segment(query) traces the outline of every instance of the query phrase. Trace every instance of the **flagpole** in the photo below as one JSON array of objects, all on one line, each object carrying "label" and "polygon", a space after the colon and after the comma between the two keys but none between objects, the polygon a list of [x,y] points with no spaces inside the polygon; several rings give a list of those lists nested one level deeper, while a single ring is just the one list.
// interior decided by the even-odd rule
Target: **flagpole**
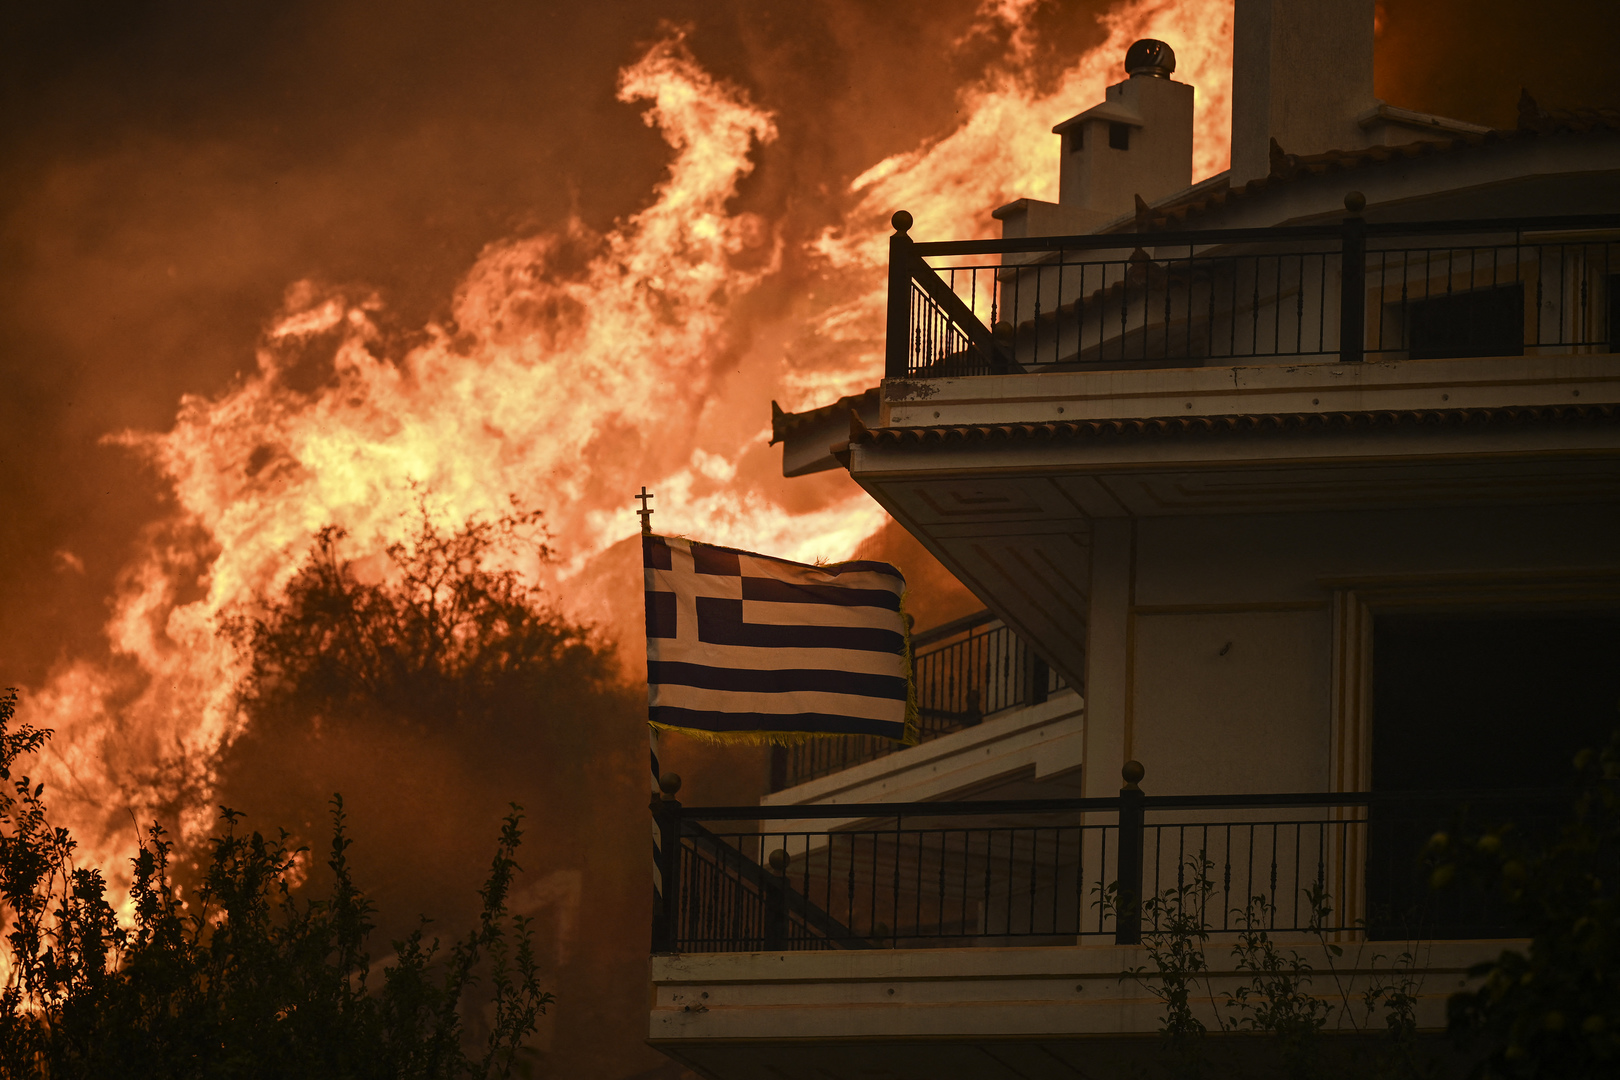
[{"label": "flagpole", "polygon": [[[665,824],[662,809],[663,792],[660,785],[661,773],[659,758],[659,731],[649,722],[647,726],[650,770],[650,820],[653,844],[652,878],[653,882],[653,951],[660,952],[670,950],[669,929],[665,915],[664,882],[664,864]],[[643,484],[640,492],[634,496],[641,504],[637,512],[640,518],[640,532],[643,537],[651,535],[650,519],[654,512],[649,505],[653,496]]]},{"label": "flagpole", "polygon": [[[661,798],[659,755],[659,738],[657,729],[649,723],[648,728],[651,774],[651,796],[655,799]],[[637,512],[640,519],[640,534],[644,537],[652,535],[650,520],[655,511],[649,505],[654,496],[643,484],[640,492],[634,496],[641,504]]]}]

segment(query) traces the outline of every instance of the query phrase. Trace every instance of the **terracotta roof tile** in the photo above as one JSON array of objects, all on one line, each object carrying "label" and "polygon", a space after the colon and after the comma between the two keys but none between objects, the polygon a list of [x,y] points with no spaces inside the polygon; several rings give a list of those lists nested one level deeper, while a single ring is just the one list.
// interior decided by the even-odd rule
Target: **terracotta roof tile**
[{"label": "terracotta roof tile", "polygon": [[1495,427],[1585,423],[1611,423],[1620,421],[1620,404],[1592,404],[1432,410],[1389,410],[1311,413],[1278,413],[959,426],[867,428],[852,425],[850,443],[884,447],[931,448],[982,442],[1021,442],[1279,434],[1319,431],[1330,432],[1423,427]]},{"label": "terracotta roof tile", "polygon": [[1142,230],[1182,225],[1193,217],[1228,204],[1254,198],[1278,186],[1302,178],[1371,167],[1394,161],[1403,161],[1546,136],[1620,131],[1620,108],[1541,109],[1527,93],[1521,96],[1517,128],[1455,135],[1443,140],[1425,140],[1394,146],[1374,146],[1353,150],[1334,150],[1312,155],[1289,154],[1273,139],[1271,143],[1271,167],[1269,175],[1235,188],[1221,182],[1190,193],[1186,202],[1162,204],[1149,209],[1139,204],[1131,229]]},{"label": "terracotta roof tile", "polygon": [[865,406],[871,411],[875,411],[878,404],[880,391],[879,387],[871,387],[859,394],[841,397],[831,404],[797,413],[789,413],[782,410],[776,401],[772,400],[772,435],[770,446],[782,442],[802,427]]}]

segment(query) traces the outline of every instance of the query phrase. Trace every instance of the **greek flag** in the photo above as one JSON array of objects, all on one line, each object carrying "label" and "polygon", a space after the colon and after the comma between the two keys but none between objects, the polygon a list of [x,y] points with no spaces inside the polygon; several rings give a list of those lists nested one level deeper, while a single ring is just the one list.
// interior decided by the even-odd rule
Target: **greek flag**
[{"label": "greek flag", "polygon": [[643,536],[648,668],[649,722],[656,728],[686,729],[730,741],[783,741],[806,735],[871,735],[906,741],[911,704],[907,631],[899,606],[905,578],[889,563],[863,561],[816,567],[684,539]]}]

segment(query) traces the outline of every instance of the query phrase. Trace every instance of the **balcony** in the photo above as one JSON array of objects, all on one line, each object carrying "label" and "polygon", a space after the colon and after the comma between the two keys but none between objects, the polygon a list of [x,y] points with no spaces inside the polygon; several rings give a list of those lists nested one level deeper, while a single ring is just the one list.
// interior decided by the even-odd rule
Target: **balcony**
[{"label": "balcony", "polygon": [[1215,796],[1146,796],[1132,784],[1115,797],[820,806],[684,808],[669,800],[662,807],[665,899],[656,951],[716,953],[1073,945],[1092,943],[1139,945],[1171,906],[1185,902],[1213,935],[1231,935],[1252,927],[1273,933],[1399,940],[1512,937],[1513,928],[1490,906],[1443,906],[1429,892],[1419,858],[1425,839],[1463,813],[1477,820],[1513,820],[1522,831],[1554,816],[1558,795],[1539,791],[1384,792]]},{"label": "balcony", "polygon": [[1217,231],[1114,234],[917,243],[907,235],[911,217],[901,212],[890,250],[886,378],[901,379],[1223,365],[1236,362],[1289,363],[1616,352],[1620,322],[1620,215],[1467,221],[1371,223],[1354,214],[1337,224]]},{"label": "balcony", "polygon": [[1419,854],[1430,833],[1464,816],[1475,825],[1510,817],[1526,829],[1557,813],[1559,796],[1530,791],[1152,796],[1131,785],[1109,798],[790,807],[661,808],[666,904],[655,921],[650,1042],[675,1059],[725,1078],[757,1075],[768,1062],[783,1076],[859,1077],[1126,1075],[1153,1055],[1163,1006],[1150,987],[1153,951],[1174,946],[1173,921],[1185,917],[1208,932],[1197,946],[1208,959],[1194,1006],[1209,1029],[1218,1030],[1217,1000],[1253,977],[1231,953],[1245,932],[1264,931],[1282,956],[1300,957],[1319,974],[1314,993],[1359,1004],[1339,1011],[1330,1031],[1353,1035],[1360,1005],[1398,985],[1410,994],[1419,1031],[1442,1029],[1445,997],[1467,983],[1469,967],[1498,953],[1516,930],[1492,904],[1435,899]]},{"label": "balcony", "polygon": [[[1008,711],[1041,704],[1067,688],[1067,683],[990,612],[982,611],[912,636],[914,681],[918,700],[920,742],[925,743],[978,725]],[[812,741],[776,749],[773,759],[772,792],[778,792],[861,765],[907,748],[890,740],[866,736],[847,736]]]}]

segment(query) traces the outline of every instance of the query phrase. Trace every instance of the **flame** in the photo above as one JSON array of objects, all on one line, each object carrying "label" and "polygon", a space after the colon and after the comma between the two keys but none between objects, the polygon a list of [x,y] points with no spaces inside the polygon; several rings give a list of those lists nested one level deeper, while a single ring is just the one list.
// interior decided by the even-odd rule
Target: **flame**
[{"label": "flame", "polygon": [[[978,239],[1000,234],[989,211],[1018,197],[1056,200],[1059,144],[1050,132],[1053,125],[1104,99],[1105,86],[1124,78],[1123,59],[1129,44],[1145,36],[1166,40],[1177,53],[1177,78],[1195,86],[1193,179],[1195,183],[1229,167],[1233,8],[1231,0],[1131,0],[1097,17],[1107,37],[1045,90],[1035,85],[1030,62],[1036,44],[1020,23],[1011,27],[1012,62],[983,82],[963,89],[959,111],[967,117],[955,130],[930,144],[887,158],[856,177],[851,186],[859,201],[841,226],[825,230],[813,247],[826,266],[829,282],[863,273],[873,278],[886,263],[889,214],[903,208],[915,218],[910,234],[917,239]],[[839,342],[854,359],[853,370],[866,374],[881,366],[885,293],[879,288],[845,294],[822,314],[815,331],[826,340]],[[1020,0],[984,0],[981,21],[1022,19],[1031,5]],[[854,382],[848,380],[839,391],[847,393]]]},{"label": "flame", "polygon": [[211,759],[240,732],[232,693],[241,662],[217,632],[220,616],[287,581],[322,524],[345,525],[357,558],[376,553],[402,534],[416,491],[427,491],[444,522],[502,511],[510,495],[543,508],[563,559],[548,567],[535,556],[515,556],[518,571],[554,585],[580,579],[637,529],[630,495],[641,483],[658,493],[658,528],[801,559],[846,557],[886,519],[869,499],[845,486],[811,506],[784,489],[765,441],[764,403],[774,386],[793,408],[870,383],[881,347],[884,218],[901,205],[916,215],[918,235],[983,235],[991,208],[1017,195],[1050,195],[1057,179],[1052,123],[1099,99],[1132,38],[1159,35],[1175,45],[1184,78],[1198,85],[1198,172],[1225,164],[1232,7],[1220,0],[1131,0],[1100,19],[1108,38],[1044,91],[1020,70],[1036,45],[1026,25],[1030,0],[986,0],[979,21],[1008,28],[1014,62],[962,92],[962,124],[941,139],[878,163],[855,181],[848,218],[811,246],[820,282],[790,348],[748,342],[736,303],[779,272],[785,256],[778,226],[731,205],[759,150],[777,137],[773,118],[740,88],[708,74],[675,31],[621,73],[618,92],[669,145],[670,166],[646,208],[598,234],[576,219],[560,230],[494,242],[481,253],[453,296],[450,318],[403,339],[387,330],[382,298],[305,281],[294,284],[264,334],[255,368],[219,397],[184,397],[170,432],[123,432],[115,441],[146,457],[172,487],[174,514],[146,531],[141,553],[122,574],[106,631],[114,662],[69,661],[24,702],[25,720],[58,730],[42,778],[91,859],[108,868],[134,841],[133,823],[165,808],[179,815],[184,840],[210,825]]},{"label": "flame", "polygon": [[[986,82],[963,90],[960,110],[968,117],[956,130],[931,144],[881,161],[855,179],[851,187],[861,199],[842,229],[828,229],[817,248],[835,266],[877,265],[886,258],[885,225],[892,210],[905,209],[913,215],[912,235],[919,238],[984,238],[995,234],[989,211],[1016,197],[1056,200],[1059,142],[1049,133],[1053,125],[1102,100],[1106,86],[1123,78],[1123,57],[1130,43],[1148,36],[1168,41],[1177,53],[1177,79],[1195,86],[1194,182],[1228,168],[1230,152],[1231,78],[1233,9],[1230,0],[1133,0],[1097,17],[1107,39],[1065,72],[1049,91],[1036,88],[1029,73],[1034,43],[1025,35],[1013,34],[1014,61]],[[986,9],[996,17],[1012,17],[1011,0]]]}]

